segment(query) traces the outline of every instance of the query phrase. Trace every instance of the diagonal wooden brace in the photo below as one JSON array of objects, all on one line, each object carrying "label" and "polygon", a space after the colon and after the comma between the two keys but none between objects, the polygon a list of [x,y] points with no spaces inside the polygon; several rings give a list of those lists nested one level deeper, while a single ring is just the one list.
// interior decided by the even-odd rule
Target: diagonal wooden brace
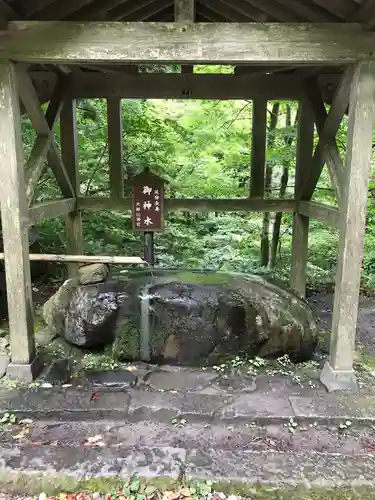
[{"label": "diagonal wooden brace", "polygon": [[58,83],[45,116],[43,113],[31,79],[27,72],[26,66],[18,65],[16,68],[19,90],[21,99],[29,115],[34,128],[37,134],[37,138],[26,166],[26,177],[25,182],[28,202],[31,203],[37,183],[43,170],[45,159],[47,158],[49,164],[53,171],[62,193],[66,197],[74,197],[74,192],[70,180],[63,163],[58,147],[54,138],[54,130],[59,117],[63,102],[62,95],[62,82]]},{"label": "diagonal wooden brace", "polygon": [[63,102],[61,85],[58,84],[52,97],[45,116],[49,129],[48,135],[39,135],[36,139],[25,168],[25,178],[26,194],[29,206],[31,204],[38,181],[39,180],[43,170],[49,149],[50,149],[55,127],[57,123]]},{"label": "diagonal wooden brace", "polygon": [[319,140],[314,153],[309,174],[304,184],[301,196],[301,200],[310,200],[321,174],[324,164],[327,162],[330,178],[335,191],[338,204],[340,204],[342,187],[343,169],[342,161],[336,144],[335,137],[348,106],[350,86],[353,77],[354,69],[351,65],[345,72],[336,91],[329,113],[327,114],[316,80],[310,81],[307,86],[307,92],[315,117],[316,124],[319,136]]}]

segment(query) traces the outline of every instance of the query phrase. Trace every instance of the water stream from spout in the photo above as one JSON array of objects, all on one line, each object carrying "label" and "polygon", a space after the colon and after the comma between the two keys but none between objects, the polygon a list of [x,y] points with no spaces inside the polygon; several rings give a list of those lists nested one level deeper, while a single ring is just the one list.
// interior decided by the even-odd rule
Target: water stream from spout
[{"label": "water stream from spout", "polygon": [[150,299],[151,297],[149,293],[150,285],[146,285],[143,289],[141,294],[139,297],[141,302],[140,307],[140,359],[145,362],[149,362],[151,357],[150,346],[151,335],[150,328]]}]

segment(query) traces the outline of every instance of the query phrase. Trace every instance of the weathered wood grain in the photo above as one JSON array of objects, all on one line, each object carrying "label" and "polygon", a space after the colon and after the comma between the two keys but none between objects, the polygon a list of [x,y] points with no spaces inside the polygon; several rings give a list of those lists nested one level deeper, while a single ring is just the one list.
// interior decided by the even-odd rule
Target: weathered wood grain
[{"label": "weathered wood grain", "polygon": [[350,91],[347,146],[345,164],[345,175],[340,217],[340,229],[339,252],[337,268],[329,365],[334,372],[352,372],[358,305],[361,269],[365,229],[369,175],[371,165],[373,134],[375,115],[375,63],[363,62],[357,65]]},{"label": "weathered wood grain", "polygon": [[[76,264],[83,263],[97,263],[120,264],[148,264],[142,258],[135,256],[136,257],[118,256],[96,256],[74,255],[45,254],[44,254],[29,254],[28,257],[30,261],[62,262],[72,263]],[[0,260],[4,259],[4,253],[0,253]]]},{"label": "weathered wood grain", "polygon": [[[30,76],[25,65],[16,65],[17,81],[21,99],[29,115],[34,128],[38,137],[47,138],[49,142],[47,157],[48,163],[53,171],[63,195],[69,197],[73,195],[73,189],[63,163],[55,140],[51,130],[51,126],[56,124],[60,109],[61,103],[60,93],[62,93],[62,85],[58,85],[56,89],[57,94],[47,115],[43,114],[37,95]],[[42,140],[37,152],[44,153],[44,146],[47,150],[46,142]],[[33,186],[30,186],[28,195],[30,197]]]},{"label": "weathered wood grain", "polygon": [[29,208],[29,223],[36,225],[45,220],[51,219],[57,217],[64,216],[76,210],[77,203],[75,198],[65,198],[67,199],[51,200],[40,203],[34,205]]},{"label": "weathered wood grain", "polygon": [[24,180],[24,171],[19,102],[16,78],[13,64],[5,61],[0,61],[0,168],[1,172],[0,193],[2,231],[5,259],[10,336],[12,363],[30,365],[36,357],[34,337],[33,314],[30,269],[28,254],[28,210]]},{"label": "weathered wood grain", "polygon": [[278,63],[341,64],[354,62],[363,59],[374,59],[374,48],[375,34],[363,31],[362,25],[354,23],[291,23],[221,23],[172,23],[58,22],[16,21],[10,23],[7,35],[2,37],[0,56],[18,61],[31,62],[35,61],[64,63],[69,62],[145,62],[216,63],[257,62]]},{"label": "weathered wood grain", "polygon": [[[304,179],[311,166],[314,136],[314,128],[313,115],[310,104],[306,99],[299,103],[299,117],[297,137],[296,163],[295,182],[295,199],[299,200]],[[308,243],[309,217],[300,213],[296,212],[293,216],[292,243],[292,255],[290,285],[294,289],[302,296],[305,296],[307,273]]]},{"label": "weathered wood grain", "polygon": [[[60,122],[61,140],[61,145],[63,164],[65,165],[67,174],[73,188],[73,195],[76,200],[80,193],[80,183],[78,165],[76,109],[76,101],[69,98],[65,98],[63,108],[61,112]],[[67,252],[73,254],[83,254],[83,237],[82,216],[76,205],[76,210],[67,213],[65,226],[67,239]],[[68,272],[70,277],[76,276],[79,267],[76,264],[72,263],[68,265]]]},{"label": "weathered wood grain", "polygon": [[61,86],[58,84],[52,97],[46,112],[45,121],[48,126],[48,133],[43,126],[43,135],[38,135],[36,139],[28,160],[25,167],[25,176],[26,194],[29,206],[31,204],[37,184],[39,180],[43,170],[49,149],[50,149],[52,140],[54,140],[54,132],[60,113],[62,105],[62,97]]},{"label": "weathered wood grain", "polygon": [[108,98],[107,103],[108,140],[109,164],[110,193],[113,198],[124,198],[124,180],[123,157],[123,150],[122,111],[121,98]]},{"label": "weathered wood grain", "polygon": [[251,99],[262,96],[270,100],[283,99],[300,99],[304,94],[303,81],[293,76],[271,75],[244,75],[238,76],[227,74],[210,75],[206,74],[142,74],[136,75],[116,74],[115,78],[110,74],[98,74],[82,73],[70,77],[67,82],[66,92],[72,97],[81,98],[91,98],[116,97],[137,99],[146,97],[150,98],[173,99],[187,98],[194,99]]},{"label": "weathered wood grain", "polygon": [[297,208],[298,213],[323,223],[330,227],[337,229],[340,224],[339,220],[340,216],[340,212],[338,208],[333,206],[311,201],[299,201]]},{"label": "weathered wood grain", "polygon": [[[231,212],[262,212],[266,211],[273,212],[293,212],[296,208],[296,204],[294,200],[286,199],[281,200],[243,199],[166,199],[164,204],[165,212],[172,211],[201,212],[222,212],[226,211]],[[111,198],[99,197],[82,197],[78,199],[78,207],[82,210],[116,210],[121,211],[130,210],[131,206],[131,199],[127,198],[120,200]]]},{"label": "weathered wood grain", "polygon": [[267,115],[267,99],[259,98],[253,101],[252,118],[252,133],[251,140],[252,144],[251,155],[250,195],[250,198],[264,198],[265,176],[266,150]]},{"label": "weathered wood grain", "polygon": [[[321,174],[326,159],[328,159],[331,169],[331,179],[334,183],[335,175],[339,176],[337,182],[342,183],[340,179],[344,174],[339,172],[342,167],[337,157],[339,154],[336,147],[335,137],[348,106],[349,92],[354,70],[352,66],[347,69],[342,77],[339,85],[336,90],[330,110],[324,121],[324,126],[321,120],[318,119],[318,123],[320,135],[319,141],[313,157],[311,168],[303,187],[302,199],[307,200],[311,199],[313,193]],[[340,200],[341,190],[335,190]],[[317,95],[318,89],[314,86],[315,90],[313,94]],[[321,106],[322,104],[320,101],[315,108]],[[333,151],[333,157],[328,154]]]},{"label": "weathered wood grain", "polygon": [[[194,23],[196,14],[196,0],[174,0],[174,21],[179,22]],[[186,74],[192,74],[194,70],[194,65],[181,65],[181,73]]]},{"label": "weathered wood grain", "polygon": [[174,0],[174,22],[195,22],[195,0]]}]

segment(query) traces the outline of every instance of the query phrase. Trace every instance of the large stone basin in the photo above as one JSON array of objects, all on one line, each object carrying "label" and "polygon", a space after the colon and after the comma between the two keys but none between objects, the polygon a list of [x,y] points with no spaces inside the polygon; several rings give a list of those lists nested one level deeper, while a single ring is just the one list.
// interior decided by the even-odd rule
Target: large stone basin
[{"label": "large stone basin", "polygon": [[288,354],[295,362],[310,358],[317,344],[315,321],[310,307],[293,292],[256,275],[184,270],[148,270],[121,273],[107,277],[103,282],[90,284],[86,277],[84,286],[78,280],[69,280],[61,288],[44,306],[44,317],[49,327],[73,344],[87,349],[113,344],[113,353],[121,360],[136,360],[183,365],[208,365],[216,363],[225,356],[242,353],[250,356],[273,357]]}]

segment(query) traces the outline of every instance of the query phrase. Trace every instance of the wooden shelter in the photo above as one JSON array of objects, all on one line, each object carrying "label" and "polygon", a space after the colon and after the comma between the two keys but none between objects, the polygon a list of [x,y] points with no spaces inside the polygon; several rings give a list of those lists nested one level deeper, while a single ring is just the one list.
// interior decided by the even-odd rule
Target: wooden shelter
[{"label": "wooden shelter", "polygon": [[[375,108],[375,0],[8,0],[0,0],[0,196],[9,310],[12,359],[8,374],[30,380],[37,375],[38,363],[35,353],[29,260],[41,258],[37,255],[29,256],[27,226],[45,218],[65,215],[70,261],[83,261],[81,211],[102,209],[125,210],[130,208],[130,200],[124,198],[122,162],[120,98],[139,98],[252,99],[253,103],[251,186],[248,198],[232,200],[171,199],[165,201],[165,210],[206,211],[286,211],[294,213],[291,285],[303,295],[305,289],[309,217],[340,229],[340,236],[330,357],[322,373],[322,380],[329,389],[357,387],[352,365],[354,346]],[[300,102],[295,196],[293,200],[264,200],[267,99],[294,99]],[[75,98],[106,98],[108,103],[108,130],[110,154],[110,197],[84,198],[80,196],[75,115]],[[63,198],[33,205],[34,189],[46,162],[53,171]],[[311,198],[325,162],[336,193],[338,209],[312,202]],[[31,155],[25,165],[22,150],[20,124],[20,110],[29,114],[37,135]],[[343,166],[336,144],[335,137],[341,121],[348,109],[349,119],[346,159]],[[193,74],[193,64],[229,64],[235,66],[235,74]],[[148,74],[139,72],[140,64],[181,64],[181,73]],[[61,127],[61,152],[53,136],[58,119]],[[319,134],[319,144],[313,149],[314,122]],[[48,110],[43,114],[40,104],[49,101]],[[133,262],[131,257],[119,257],[120,262]],[[324,104],[325,100],[331,104],[328,115]]]}]

